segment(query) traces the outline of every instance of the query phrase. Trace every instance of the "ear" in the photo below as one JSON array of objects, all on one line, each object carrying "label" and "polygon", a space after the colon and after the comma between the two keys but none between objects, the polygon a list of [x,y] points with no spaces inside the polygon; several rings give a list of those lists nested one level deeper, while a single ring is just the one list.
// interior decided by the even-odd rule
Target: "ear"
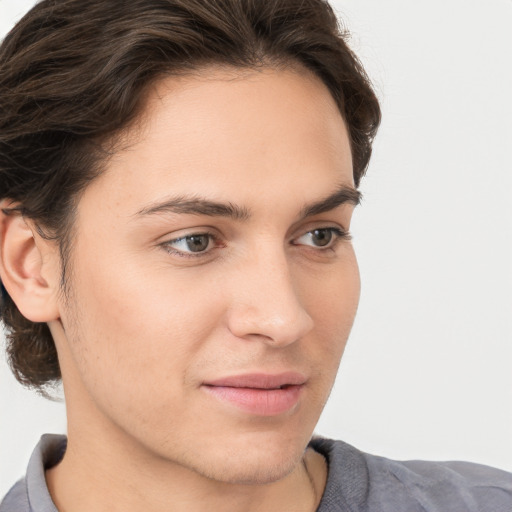
[{"label": "ear", "polygon": [[24,317],[33,322],[48,322],[59,318],[58,301],[59,284],[60,280],[58,250],[54,245],[43,239],[37,233],[34,226],[24,219],[20,213],[12,209],[14,205],[5,200],[0,202],[0,259],[0,278],[4,287]]}]

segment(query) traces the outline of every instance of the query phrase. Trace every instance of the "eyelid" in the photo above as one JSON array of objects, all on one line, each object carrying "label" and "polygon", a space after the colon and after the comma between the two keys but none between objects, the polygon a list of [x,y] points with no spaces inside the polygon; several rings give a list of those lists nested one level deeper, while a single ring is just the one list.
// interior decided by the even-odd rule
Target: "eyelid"
[{"label": "eyelid", "polygon": [[[182,234],[159,244],[164,250],[170,254],[183,258],[205,258],[210,255],[216,249],[227,245],[222,243],[221,237],[217,234],[207,229],[199,229],[186,233]],[[291,245],[307,247],[319,253],[335,249],[339,242],[352,240],[352,238],[349,232],[340,226],[331,226],[319,225],[302,232],[302,234],[296,237],[291,241]],[[209,236],[212,246],[203,251],[196,252],[179,250],[171,246],[185,239],[193,236]],[[316,246],[307,244],[295,243],[298,239],[314,232],[315,231],[330,231],[333,235],[333,239],[325,246]]]},{"label": "eyelid", "polygon": [[[217,247],[221,246],[220,241],[220,237],[216,234],[207,230],[199,231],[192,232],[183,234],[172,239],[164,241],[159,245],[170,254],[185,258],[199,258],[208,255]],[[193,236],[208,236],[214,245],[214,246],[204,251],[197,252],[195,253],[191,251],[185,251],[173,248],[171,245]]]},{"label": "eyelid", "polygon": [[[330,226],[320,226],[309,229],[299,236],[295,238],[292,242],[293,245],[302,245],[313,248],[316,251],[325,251],[334,249],[341,240],[350,241],[352,238],[351,234],[346,230],[340,227]],[[315,246],[304,244],[293,243],[294,241],[314,232],[315,231],[330,231],[333,235],[333,240],[325,246]]]}]

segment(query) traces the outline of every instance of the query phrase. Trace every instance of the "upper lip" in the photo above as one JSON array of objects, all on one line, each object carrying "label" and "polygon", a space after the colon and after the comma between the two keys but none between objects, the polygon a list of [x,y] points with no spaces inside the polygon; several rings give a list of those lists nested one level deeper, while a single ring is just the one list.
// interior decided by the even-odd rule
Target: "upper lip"
[{"label": "upper lip", "polygon": [[230,387],[243,388],[266,389],[278,389],[287,386],[304,384],[307,380],[305,376],[298,372],[290,371],[277,374],[253,373],[222,377],[214,380],[205,381],[203,385],[215,387]]}]

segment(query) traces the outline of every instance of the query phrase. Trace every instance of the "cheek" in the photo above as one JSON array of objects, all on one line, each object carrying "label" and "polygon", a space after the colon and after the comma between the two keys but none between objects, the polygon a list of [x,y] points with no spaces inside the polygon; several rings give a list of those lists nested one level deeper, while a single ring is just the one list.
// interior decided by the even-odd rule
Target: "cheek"
[{"label": "cheek", "polygon": [[351,247],[346,252],[342,261],[318,275],[306,274],[301,286],[303,303],[314,320],[315,334],[310,343],[306,344],[310,359],[316,361],[313,370],[322,382],[322,388],[329,391],[332,386],[356,315],[360,293],[360,277],[356,257]]},{"label": "cheek", "polygon": [[303,300],[307,305],[307,309],[314,318],[316,328],[322,330],[325,336],[325,340],[345,340],[352,326],[358,308],[360,293],[360,276],[357,261],[353,250],[350,245],[344,252],[342,260],[338,263],[327,267],[317,274],[304,274],[304,281],[301,286]]},{"label": "cheek", "polygon": [[[75,359],[80,363],[82,378],[95,394],[127,396],[132,400],[142,400],[155,393],[156,388],[165,389],[171,394],[187,377],[187,370],[218,321],[222,305],[209,299],[210,295],[201,287],[194,287],[182,276],[166,279],[166,272],[136,265],[121,265],[118,260],[117,266],[99,265],[94,268],[76,268],[72,303],[77,304],[71,315],[73,336],[79,343],[70,343],[75,353]],[[106,381],[103,376],[108,374],[112,377]]]}]

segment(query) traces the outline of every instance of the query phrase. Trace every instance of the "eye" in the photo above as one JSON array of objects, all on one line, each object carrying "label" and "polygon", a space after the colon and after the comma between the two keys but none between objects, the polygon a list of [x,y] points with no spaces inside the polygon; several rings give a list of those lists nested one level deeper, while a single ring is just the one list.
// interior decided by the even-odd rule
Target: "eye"
[{"label": "eye", "polygon": [[321,228],[312,230],[306,233],[294,241],[294,245],[303,245],[321,248],[332,248],[340,239],[350,239],[349,234],[338,228]]},{"label": "eye", "polygon": [[207,233],[198,233],[177,238],[166,242],[162,245],[170,253],[186,257],[199,256],[210,251],[215,245],[216,238],[213,234]]}]

